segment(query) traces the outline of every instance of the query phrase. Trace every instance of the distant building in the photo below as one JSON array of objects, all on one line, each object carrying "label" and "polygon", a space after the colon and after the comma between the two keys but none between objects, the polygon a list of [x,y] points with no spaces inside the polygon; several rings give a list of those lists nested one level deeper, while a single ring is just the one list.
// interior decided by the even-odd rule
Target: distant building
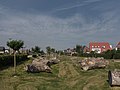
[{"label": "distant building", "polygon": [[84,46],[83,49],[83,53],[90,53],[90,49],[86,46]]},{"label": "distant building", "polygon": [[10,50],[9,49],[5,49],[5,53],[10,53]]},{"label": "distant building", "polygon": [[116,47],[116,50],[120,49],[120,42],[119,42]]},{"label": "distant building", "polygon": [[90,42],[89,45],[90,52],[93,51],[95,51],[97,53],[101,53],[108,50],[112,50],[112,46],[107,42]]},{"label": "distant building", "polygon": [[68,48],[67,50],[64,50],[64,53],[70,56],[75,55],[73,54],[77,54],[76,53],[75,49]]},{"label": "distant building", "polygon": [[5,47],[1,46],[0,46],[0,54],[4,54],[5,52]]}]

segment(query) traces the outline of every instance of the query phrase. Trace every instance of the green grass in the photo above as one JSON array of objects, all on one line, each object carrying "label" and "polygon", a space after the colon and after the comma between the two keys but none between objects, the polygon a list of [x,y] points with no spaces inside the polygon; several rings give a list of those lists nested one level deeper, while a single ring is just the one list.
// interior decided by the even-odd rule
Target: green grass
[{"label": "green grass", "polygon": [[120,87],[110,87],[107,81],[108,80],[107,75],[108,71],[111,70],[116,69],[114,68],[120,69],[120,63],[118,63],[110,62],[110,64],[107,68],[103,69],[97,69],[86,71],[81,70],[79,65],[78,62],[81,58],[77,58],[77,57],[71,59],[71,57],[68,57],[64,56],[60,58],[61,60],[62,61],[58,64],[52,66],[52,73],[47,73],[43,72],[37,73],[27,73],[24,69],[25,65],[31,63],[31,60],[25,62],[17,66],[16,70],[18,75],[17,77],[13,77],[13,67],[10,67],[1,71],[0,72],[0,90],[120,90]]}]

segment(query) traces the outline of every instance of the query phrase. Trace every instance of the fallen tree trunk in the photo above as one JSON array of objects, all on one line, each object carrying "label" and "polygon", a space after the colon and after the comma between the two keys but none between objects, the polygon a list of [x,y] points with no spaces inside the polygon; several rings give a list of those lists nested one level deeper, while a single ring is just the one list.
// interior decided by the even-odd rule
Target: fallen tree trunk
[{"label": "fallen tree trunk", "polygon": [[28,72],[34,72],[32,73],[41,72],[51,72],[51,68],[49,66],[45,65],[40,66],[36,65],[34,65],[30,64],[32,65],[27,65],[26,68]]},{"label": "fallen tree trunk", "polygon": [[112,86],[120,86],[120,70],[116,70],[112,71],[109,71],[108,74],[108,81],[111,87]]},{"label": "fallen tree trunk", "polygon": [[85,59],[80,61],[81,68],[86,71],[92,69],[101,68],[105,68],[109,63],[107,60],[98,58],[91,58],[89,59]]},{"label": "fallen tree trunk", "polygon": [[37,58],[39,59],[34,59],[31,64],[26,66],[25,70],[28,72],[34,72],[32,73],[39,72],[52,72],[52,70],[50,66],[54,64],[56,64],[60,62],[61,61],[57,59],[47,60],[46,60],[42,58]]}]

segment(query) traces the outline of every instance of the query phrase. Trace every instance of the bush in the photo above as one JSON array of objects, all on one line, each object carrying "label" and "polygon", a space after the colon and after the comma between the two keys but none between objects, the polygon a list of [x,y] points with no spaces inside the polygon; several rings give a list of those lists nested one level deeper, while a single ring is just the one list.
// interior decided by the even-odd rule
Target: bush
[{"label": "bush", "polygon": [[92,52],[88,54],[86,53],[83,54],[83,57],[97,57],[95,58],[100,57],[104,57],[106,59],[120,59],[120,50],[117,50],[117,52],[114,48],[113,50],[109,50],[100,54],[99,54]]},{"label": "bush", "polygon": [[38,56],[35,54],[33,55],[31,56],[35,58]]},{"label": "bush", "polygon": [[114,59],[120,59],[120,53],[116,53],[114,56]]},{"label": "bush", "polygon": [[84,52],[83,57],[93,57],[93,55],[91,54],[85,53]]},{"label": "bush", "polygon": [[88,53],[90,54],[86,53],[85,53],[84,52],[83,57],[96,57],[94,58],[100,57],[104,57],[104,54],[100,54],[94,53],[96,54]]},{"label": "bush", "polygon": [[[14,56],[12,55],[0,55],[0,67],[7,66],[13,66],[14,62]],[[20,62],[27,60],[27,55],[16,55],[16,60],[17,64]]]},{"label": "bush", "polygon": [[106,54],[104,54],[104,58],[107,59],[113,59],[113,57],[114,55],[110,53]]}]

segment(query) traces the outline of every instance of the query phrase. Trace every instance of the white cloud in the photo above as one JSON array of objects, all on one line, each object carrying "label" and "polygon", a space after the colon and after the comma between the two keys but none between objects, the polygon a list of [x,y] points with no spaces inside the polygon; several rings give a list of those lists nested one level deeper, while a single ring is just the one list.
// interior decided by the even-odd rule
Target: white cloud
[{"label": "white cloud", "polygon": [[84,2],[89,3],[91,3],[100,1],[102,0],[87,0]]},{"label": "white cloud", "polygon": [[100,0],[84,0],[83,2],[79,1],[81,2],[76,1],[76,3],[73,3],[69,5],[66,5],[57,9],[54,9],[51,13],[62,11],[71,9],[85,6],[95,2],[102,1]]},{"label": "white cloud", "polygon": [[[100,19],[94,20],[94,19],[88,23],[85,17],[80,15],[81,14],[77,14],[72,17],[64,19],[62,19],[50,16],[38,14],[27,14],[25,13],[13,14],[12,11],[6,12],[4,12],[4,9],[1,9],[1,14],[6,16],[0,20],[0,40],[3,41],[7,40],[10,38],[20,39],[24,40],[27,45],[28,46],[30,47],[34,45],[38,45],[42,47],[45,47],[49,45],[52,46],[59,48],[64,48],[75,45],[75,44],[87,42],[87,43],[92,40],[101,40],[105,38],[103,37],[99,37],[98,39],[97,35],[100,36],[102,36],[102,34],[107,33],[105,34],[107,37],[107,34],[111,34],[112,30],[116,31],[118,30],[114,28],[119,21],[118,18],[115,17],[111,15],[112,14],[114,15],[114,12],[111,12],[111,14],[109,15],[110,12],[106,13],[101,16],[102,18],[101,22]],[[4,40],[3,40],[3,36],[4,36]],[[111,32],[108,31],[110,31],[111,29]]]}]

